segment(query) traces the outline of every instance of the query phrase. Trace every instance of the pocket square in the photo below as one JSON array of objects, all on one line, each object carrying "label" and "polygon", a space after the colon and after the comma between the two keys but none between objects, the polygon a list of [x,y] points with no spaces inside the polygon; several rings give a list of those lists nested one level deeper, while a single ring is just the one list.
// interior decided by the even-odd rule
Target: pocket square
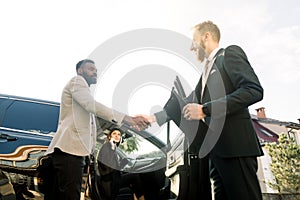
[{"label": "pocket square", "polygon": [[210,75],[216,72],[215,68],[214,70],[213,68],[210,73]]}]

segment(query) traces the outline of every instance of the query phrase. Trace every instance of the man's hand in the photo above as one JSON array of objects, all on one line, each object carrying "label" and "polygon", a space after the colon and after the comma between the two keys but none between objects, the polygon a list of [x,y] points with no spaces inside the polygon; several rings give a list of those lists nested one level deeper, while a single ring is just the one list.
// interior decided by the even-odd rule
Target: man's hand
[{"label": "man's hand", "polygon": [[116,148],[116,143],[114,138],[112,136],[109,141],[111,145],[112,150],[115,150]]},{"label": "man's hand", "polygon": [[138,114],[140,115],[136,115],[136,117],[140,116],[146,119],[150,124],[149,124],[151,127],[151,124],[155,123],[157,120],[155,116],[156,115],[150,115]]},{"label": "man's hand", "polygon": [[150,124],[150,123],[144,116],[140,115],[133,117],[131,117],[126,115],[123,120],[123,122],[129,125],[130,127],[135,129],[139,131],[146,129]]},{"label": "man's hand", "polygon": [[183,111],[182,110],[185,119],[190,120],[201,120],[205,118],[203,117],[207,116],[203,113],[202,108],[203,106],[199,104],[193,103],[191,103],[184,106]]}]

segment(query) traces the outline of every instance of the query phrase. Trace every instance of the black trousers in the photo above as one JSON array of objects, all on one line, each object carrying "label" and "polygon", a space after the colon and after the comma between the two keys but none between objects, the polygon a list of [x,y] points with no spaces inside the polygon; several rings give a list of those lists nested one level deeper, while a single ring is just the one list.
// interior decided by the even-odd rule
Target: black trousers
[{"label": "black trousers", "polygon": [[53,186],[51,189],[53,194],[45,194],[45,199],[50,200],[80,200],[81,187],[82,181],[84,162],[85,157],[77,156],[69,154],[63,152],[58,149],[55,149],[55,153],[51,154],[52,159],[53,175]]},{"label": "black trousers", "polygon": [[121,175],[121,187],[128,187],[132,188],[133,192],[136,194],[137,198],[141,197],[144,194],[142,181],[139,175],[140,174],[130,173],[126,173]]},{"label": "black trousers", "polygon": [[212,182],[215,199],[216,200],[261,200],[262,198],[261,190],[256,173],[257,171],[257,157],[246,157],[230,158],[210,157],[209,163],[210,173],[210,177]]}]

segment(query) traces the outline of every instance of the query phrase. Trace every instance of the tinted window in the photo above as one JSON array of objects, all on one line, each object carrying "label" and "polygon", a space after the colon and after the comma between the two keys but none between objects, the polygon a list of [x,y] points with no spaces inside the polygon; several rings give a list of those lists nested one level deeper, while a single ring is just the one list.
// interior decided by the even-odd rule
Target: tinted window
[{"label": "tinted window", "polygon": [[55,132],[57,128],[58,119],[59,113],[59,106],[50,105],[46,104],[41,104],[33,102],[19,101],[14,101],[14,103],[9,106],[6,111],[5,117],[1,126],[9,128],[25,130],[33,130],[38,131],[42,133]]}]

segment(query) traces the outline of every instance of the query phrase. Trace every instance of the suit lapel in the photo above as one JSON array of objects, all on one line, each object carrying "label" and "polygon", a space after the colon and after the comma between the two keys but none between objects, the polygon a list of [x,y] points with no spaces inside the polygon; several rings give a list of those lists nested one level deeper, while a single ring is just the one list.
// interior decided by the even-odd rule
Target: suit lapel
[{"label": "suit lapel", "polygon": [[225,52],[226,51],[222,48],[218,50],[218,51],[214,57],[214,58],[211,69],[208,73],[207,82],[206,80],[206,85],[204,87],[203,91],[203,95],[201,96],[202,80],[202,74],[200,80],[198,84],[200,85],[200,95],[199,93],[200,97],[200,103],[202,104],[206,102],[207,101],[203,101],[204,97],[208,96],[207,95],[207,85],[209,82],[211,77],[209,76],[216,71],[218,71],[218,66],[216,64],[216,60],[217,60],[219,56],[223,56]]}]

